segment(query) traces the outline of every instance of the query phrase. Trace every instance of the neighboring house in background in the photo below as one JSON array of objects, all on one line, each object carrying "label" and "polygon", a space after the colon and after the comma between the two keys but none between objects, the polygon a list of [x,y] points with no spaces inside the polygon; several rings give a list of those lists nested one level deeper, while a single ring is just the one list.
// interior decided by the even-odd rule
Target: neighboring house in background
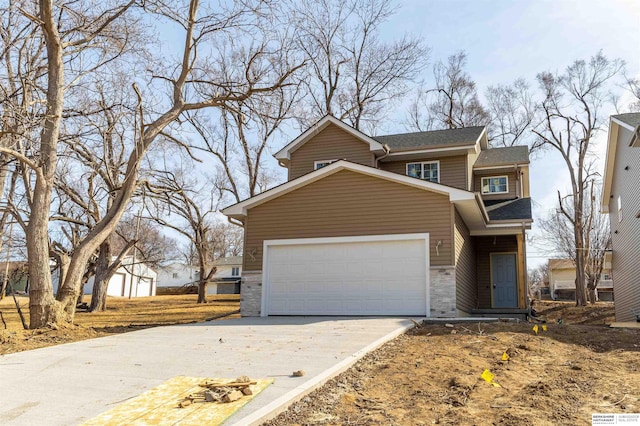
[{"label": "neighboring house in background", "polygon": [[[133,257],[125,257],[121,265],[110,279],[107,289],[107,295],[117,297],[141,297],[156,296],[156,291],[158,274],[148,266],[142,263],[138,262],[133,263]],[[52,272],[53,293],[57,295],[59,279],[59,273],[57,269]],[[94,277],[91,277],[84,286],[83,291],[84,294],[92,294]]]},{"label": "neighboring house in background", "polygon": [[197,284],[199,277],[199,267],[197,266],[175,262],[162,267],[158,268],[158,287],[180,287],[191,284]]},{"label": "neighboring house in background", "polygon": [[0,262],[0,291],[5,281],[5,272],[7,272],[8,277],[6,284],[5,295],[10,295],[12,287],[16,293],[23,293],[28,291],[28,281],[27,262],[23,261],[12,261],[6,262]]},{"label": "neighboring house in background", "polygon": [[215,261],[214,265],[217,269],[213,277],[213,280],[207,286],[207,294],[240,294],[240,280],[243,260],[242,256],[229,256],[231,257],[221,258]]},{"label": "neighboring house in background", "polygon": [[[574,263],[569,259],[549,259],[548,263],[549,267],[549,291],[553,300],[570,300],[575,301],[575,287],[576,271]],[[611,274],[610,265],[605,261],[605,266],[601,275],[599,284],[596,289],[596,299],[602,301],[613,301],[613,282],[611,278]]]},{"label": "neighboring house in background", "polygon": [[524,315],[528,310],[526,286],[525,233],[532,221],[529,188],[529,159],[527,146],[489,149],[485,126],[371,137],[330,116],[326,116],[274,155],[288,171],[288,182],[224,209],[222,213],[244,228],[241,311],[243,316],[270,315],[413,315],[443,317],[475,315]]},{"label": "neighboring house in background", "polygon": [[615,312],[616,322],[632,321],[640,318],[640,183],[640,113],[630,113],[611,116],[610,121],[604,177],[602,206],[603,212],[609,214],[612,237],[612,275],[615,294]]},{"label": "neighboring house in background", "polygon": [[[144,263],[132,263],[134,258],[126,257],[123,261],[121,266],[116,271],[108,283],[107,296],[124,297],[129,298],[155,296],[156,292],[158,274]],[[88,280],[84,288],[86,294],[91,294],[93,286],[94,276]]]}]

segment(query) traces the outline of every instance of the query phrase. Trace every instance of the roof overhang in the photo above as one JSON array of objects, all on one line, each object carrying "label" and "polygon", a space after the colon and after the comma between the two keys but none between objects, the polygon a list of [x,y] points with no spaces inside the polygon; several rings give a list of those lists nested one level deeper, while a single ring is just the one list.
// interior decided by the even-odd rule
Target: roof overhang
[{"label": "roof overhang", "polygon": [[475,194],[471,192],[456,188],[370,167],[343,160],[339,160],[327,166],[309,173],[298,178],[266,191],[258,195],[223,209],[222,213],[230,218],[241,220],[247,215],[247,210],[310,184],[340,171],[346,170],[394,182],[416,188],[448,196],[450,200],[466,212],[461,212],[466,223],[467,219],[475,223],[479,217],[482,221],[482,212],[476,207],[477,213],[472,211],[471,204],[477,205]]},{"label": "roof overhang", "polygon": [[507,171],[511,171],[515,170],[519,168],[528,168],[530,163],[528,162],[516,162],[512,163],[507,163],[496,165],[487,166],[473,167],[473,172],[494,172]]},{"label": "roof overhang", "polygon": [[321,119],[283,148],[274,154],[274,157],[282,163],[287,163],[291,158],[291,153],[315,136],[327,127],[332,124],[352,135],[363,142],[368,144],[370,151],[376,154],[384,154],[386,151],[383,145],[377,141],[334,117],[329,114]]}]

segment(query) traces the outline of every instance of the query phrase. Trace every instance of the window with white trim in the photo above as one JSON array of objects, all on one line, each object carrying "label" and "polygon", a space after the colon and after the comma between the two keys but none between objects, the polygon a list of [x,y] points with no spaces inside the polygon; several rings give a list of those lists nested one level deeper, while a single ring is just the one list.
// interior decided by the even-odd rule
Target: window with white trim
[{"label": "window with white trim", "polygon": [[491,177],[481,177],[481,184],[482,194],[501,194],[508,193],[508,176],[493,176]]},{"label": "window with white trim", "polygon": [[338,160],[334,159],[332,160],[322,160],[314,161],[314,170],[318,170],[319,169],[327,166],[336,161]]},{"label": "window with white trim", "polygon": [[239,276],[239,267],[232,267],[232,271],[231,275],[234,276]]},{"label": "window with white trim", "polygon": [[439,161],[432,161],[412,163],[406,163],[406,172],[407,176],[419,178],[425,180],[436,183],[439,183]]}]

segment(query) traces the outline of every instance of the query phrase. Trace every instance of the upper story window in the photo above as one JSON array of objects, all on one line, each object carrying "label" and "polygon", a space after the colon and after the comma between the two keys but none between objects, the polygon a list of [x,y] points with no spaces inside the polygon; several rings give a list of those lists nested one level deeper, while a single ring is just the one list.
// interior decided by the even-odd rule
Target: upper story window
[{"label": "upper story window", "polygon": [[324,160],[314,161],[314,170],[317,170],[324,167],[329,165],[334,162],[338,160],[334,159],[332,160]]},{"label": "upper story window", "polygon": [[482,194],[501,194],[508,193],[508,176],[496,176],[494,177],[483,177],[481,180]]},{"label": "upper story window", "polygon": [[178,278],[178,273],[174,272],[173,274],[172,272],[172,278]]},{"label": "upper story window", "polygon": [[232,271],[231,275],[234,276],[239,276],[239,267],[232,267]]},{"label": "upper story window", "polygon": [[406,172],[407,176],[414,177],[430,181],[435,183],[439,183],[439,161],[432,161],[412,163],[406,163]]}]

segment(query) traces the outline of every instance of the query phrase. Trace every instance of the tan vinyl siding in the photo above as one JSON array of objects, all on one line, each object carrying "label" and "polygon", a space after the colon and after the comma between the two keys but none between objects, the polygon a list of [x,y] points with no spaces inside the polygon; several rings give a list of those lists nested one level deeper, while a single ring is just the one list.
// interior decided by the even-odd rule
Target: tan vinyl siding
[{"label": "tan vinyl siding", "polygon": [[374,166],[374,154],[370,152],[369,144],[361,140],[330,123],[327,127],[290,154],[291,158],[288,171],[289,171],[288,179],[291,180],[313,171],[315,161],[332,160],[337,160],[342,159],[369,166]]},{"label": "tan vinyl siding", "polygon": [[477,308],[477,292],[476,269],[475,259],[476,257],[474,244],[467,227],[459,213],[455,210],[455,223],[454,227],[455,243],[456,290],[456,308],[470,314],[472,309]]},{"label": "tan vinyl siding", "polygon": [[518,248],[517,243],[517,239],[515,235],[503,235],[505,236],[474,237],[477,263],[478,303],[480,308],[491,308],[491,280],[490,253],[502,253],[511,252],[516,253]]},{"label": "tan vinyl siding", "polygon": [[[262,271],[263,240],[278,239],[353,236],[387,234],[430,233],[430,257],[432,266],[452,265],[451,211],[448,196],[414,188],[377,178],[343,170],[306,186],[248,210],[245,226],[245,244],[243,262],[243,271]],[[435,247],[438,240],[442,241],[437,255]]]},{"label": "tan vinyl siding", "polygon": [[[480,192],[483,199],[491,200],[500,199],[509,199],[516,198],[516,189],[517,181],[515,172],[489,172],[483,171],[482,173],[478,172],[475,172],[474,183],[474,192]],[[481,179],[484,177],[491,177],[494,176],[507,176],[508,180],[508,188],[509,192],[500,194],[482,194],[482,184]]]},{"label": "tan vinyl siding", "polygon": [[[611,223],[612,249],[612,274],[614,290],[616,321],[635,321],[632,309],[640,313],[640,218],[637,217],[640,212],[640,192],[637,187],[640,180],[640,148],[628,146],[632,133],[628,130],[621,127],[619,129],[611,193],[612,196],[609,201],[609,212]],[[622,199],[622,220],[619,222],[618,207],[618,195]]]},{"label": "tan vinyl siding", "polygon": [[440,181],[439,183],[468,191],[467,182],[467,170],[466,166],[467,158],[466,154],[461,156],[437,157],[425,158],[421,159],[381,162],[378,164],[380,169],[406,175],[406,164],[409,163],[438,160],[440,163]]}]

